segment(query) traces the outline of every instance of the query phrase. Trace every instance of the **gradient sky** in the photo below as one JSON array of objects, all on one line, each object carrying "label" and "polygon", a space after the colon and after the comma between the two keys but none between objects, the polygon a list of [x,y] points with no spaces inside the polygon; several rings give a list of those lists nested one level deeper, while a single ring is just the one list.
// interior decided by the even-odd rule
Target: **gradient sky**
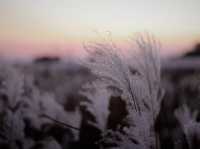
[{"label": "gradient sky", "polygon": [[200,42],[200,0],[0,0],[0,54],[12,57],[22,57],[38,55],[42,54],[79,55],[81,52],[83,42],[86,42],[93,39],[97,36],[95,32],[104,32],[108,31],[112,32],[112,38],[118,43],[123,43],[134,33],[147,31],[154,34],[161,42],[163,46],[163,51],[161,52],[165,55],[171,55],[182,52],[185,49],[196,42]]}]

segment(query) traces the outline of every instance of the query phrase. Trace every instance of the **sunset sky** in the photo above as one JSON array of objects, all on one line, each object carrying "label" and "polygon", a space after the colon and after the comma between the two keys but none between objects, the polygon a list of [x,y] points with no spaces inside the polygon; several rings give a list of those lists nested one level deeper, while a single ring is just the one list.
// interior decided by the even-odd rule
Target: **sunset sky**
[{"label": "sunset sky", "polygon": [[43,54],[56,55],[81,55],[82,51],[82,43],[93,40],[97,37],[97,32],[111,32],[113,40],[119,44],[124,43],[131,36],[135,33],[147,31],[155,35],[161,42],[163,46],[162,53],[164,55],[172,55],[180,53],[195,43],[200,41],[200,0],[0,0],[0,54],[10,57],[20,57],[18,58],[30,57]]}]

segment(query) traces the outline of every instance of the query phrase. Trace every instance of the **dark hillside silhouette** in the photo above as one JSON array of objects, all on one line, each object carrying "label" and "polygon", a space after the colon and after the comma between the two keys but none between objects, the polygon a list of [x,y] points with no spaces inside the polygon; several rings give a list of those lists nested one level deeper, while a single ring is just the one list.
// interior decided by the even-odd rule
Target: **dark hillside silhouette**
[{"label": "dark hillside silhouette", "polygon": [[50,57],[46,56],[44,57],[40,57],[34,60],[35,63],[50,63],[59,62],[60,60],[60,58],[56,57]]},{"label": "dark hillside silhouette", "polygon": [[200,57],[200,43],[197,43],[194,47],[192,51],[185,54],[184,57]]}]

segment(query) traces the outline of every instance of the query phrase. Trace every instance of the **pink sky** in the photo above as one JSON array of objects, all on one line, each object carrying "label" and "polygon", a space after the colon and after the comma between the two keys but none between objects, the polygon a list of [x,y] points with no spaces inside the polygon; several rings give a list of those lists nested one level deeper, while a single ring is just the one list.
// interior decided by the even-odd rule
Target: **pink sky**
[{"label": "pink sky", "polygon": [[121,44],[135,33],[147,31],[155,35],[161,42],[163,46],[161,52],[163,56],[172,56],[182,53],[197,42],[200,42],[200,1],[198,0],[144,0],[100,0],[86,0],[82,1],[78,0],[44,0],[40,1],[30,0],[0,0],[0,54],[10,58],[29,58],[35,56],[49,54],[47,55],[74,56],[81,56],[83,51],[82,44],[91,40],[95,41],[97,38],[96,30],[104,35],[106,31],[111,31],[114,42]]}]

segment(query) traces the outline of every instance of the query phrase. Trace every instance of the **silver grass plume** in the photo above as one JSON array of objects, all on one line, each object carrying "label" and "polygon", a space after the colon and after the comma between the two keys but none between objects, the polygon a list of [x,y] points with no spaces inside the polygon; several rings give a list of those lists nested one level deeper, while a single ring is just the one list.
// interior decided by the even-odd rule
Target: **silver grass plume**
[{"label": "silver grass plume", "polygon": [[200,139],[200,123],[197,121],[197,117],[198,113],[197,111],[192,112],[187,105],[184,104],[175,111],[175,115],[179,122],[181,126],[186,137],[186,138],[189,148],[190,149],[196,148],[196,147],[193,141],[195,141],[192,139],[195,139],[199,141]]},{"label": "silver grass plume", "polygon": [[[141,148],[144,148],[145,145],[147,149],[148,148],[152,147],[158,148],[156,135],[153,129],[155,120],[160,109],[160,104],[162,97],[163,93],[160,84],[160,60],[158,52],[160,48],[159,44],[154,38],[147,34],[146,36],[140,36],[136,41],[139,50],[134,50],[129,52],[130,59],[126,60],[125,56],[122,54],[122,50],[117,47],[112,41],[106,41],[106,40],[102,43],[93,43],[85,46],[86,51],[89,53],[90,59],[84,63],[92,72],[92,73],[96,75],[101,82],[104,82],[107,89],[112,89],[112,91],[118,91],[126,102],[129,115],[126,120],[129,124],[129,139],[137,140],[137,142],[141,143]],[[131,137],[130,132],[132,135]]]}]

